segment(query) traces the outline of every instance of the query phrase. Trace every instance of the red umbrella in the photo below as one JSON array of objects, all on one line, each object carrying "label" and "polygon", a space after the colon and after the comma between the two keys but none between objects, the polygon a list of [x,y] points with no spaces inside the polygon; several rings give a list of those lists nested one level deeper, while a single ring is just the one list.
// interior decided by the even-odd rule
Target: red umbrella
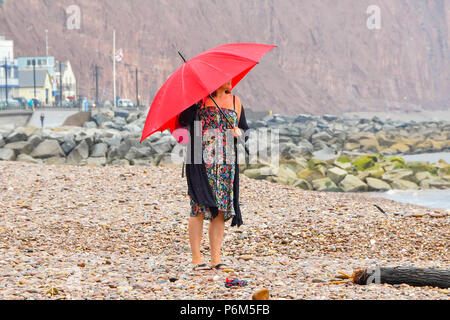
[{"label": "red umbrella", "polygon": [[157,93],[150,107],[141,137],[141,142],[156,131],[164,131],[168,128],[172,133],[175,129],[177,124],[177,115],[192,105],[203,99],[222,85],[231,79],[232,88],[255,66],[264,55],[277,46],[252,43],[235,43],[220,46],[206,51],[187,61],[174,73],[167,80]]}]

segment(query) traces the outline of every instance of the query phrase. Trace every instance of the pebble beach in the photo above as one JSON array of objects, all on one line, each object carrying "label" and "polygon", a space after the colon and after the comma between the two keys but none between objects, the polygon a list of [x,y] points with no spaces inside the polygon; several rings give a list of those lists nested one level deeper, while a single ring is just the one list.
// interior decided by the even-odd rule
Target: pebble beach
[{"label": "pebble beach", "polygon": [[[434,209],[356,193],[309,191],[240,175],[240,200],[244,223],[240,228],[226,226],[223,248],[223,261],[231,270],[192,271],[188,232],[189,203],[186,181],[178,167],[152,166],[114,166],[100,167],[38,164],[0,161],[0,299],[250,299],[257,289],[267,288],[272,299],[450,299],[449,291],[439,288],[381,284],[357,285],[350,282],[332,283],[339,271],[349,274],[359,268],[401,266],[427,267],[449,269],[450,215],[447,210]],[[248,280],[247,287],[230,289],[224,286],[226,277]],[[204,262],[209,263],[207,224],[205,220],[202,244]],[[381,212],[375,204],[386,212]]]}]

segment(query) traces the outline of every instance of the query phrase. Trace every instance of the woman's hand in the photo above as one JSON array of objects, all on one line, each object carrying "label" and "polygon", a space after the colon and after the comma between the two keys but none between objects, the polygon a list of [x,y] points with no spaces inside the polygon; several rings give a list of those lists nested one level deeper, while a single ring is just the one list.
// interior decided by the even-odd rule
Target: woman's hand
[{"label": "woman's hand", "polygon": [[231,130],[233,130],[233,134],[235,138],[237,138],[241,136],[242,136],[242,131],[239,129],[241,128],[235,127]]}]

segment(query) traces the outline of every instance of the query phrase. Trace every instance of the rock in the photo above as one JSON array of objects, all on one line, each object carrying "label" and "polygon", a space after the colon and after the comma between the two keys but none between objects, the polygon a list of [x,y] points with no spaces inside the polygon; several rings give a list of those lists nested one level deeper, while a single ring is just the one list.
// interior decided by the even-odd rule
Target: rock
[{"label": "rock", "polygon": [[411,189],[415,190],[419,189],[418,185],[416,183],[406,180],[402,179],[393,180],[391,184],[393,189],[405,190],[409,190]]},{"label": "rock", "polygon": [[328,177],[325,178],[319,179],[317,179],[312,181],[312,183],[314,190],[325,191],[327,191],[336,190],[337,188],[336,184]]},{"label": "rock", "polygon": [[158,154],[169,153],[172,149],[176,142],[175,138],[171,135],[169,136],[165,136],[161,137],[158,141],[151,144],[151,146]]},{"label": "rock", "polygon": [[295,183],[291,186],[296,187],[305,190],[311,190],[313,189],[311,184],[307,181],[303,179],[297,179]]},{"label": "rock", "polygon": [[34,163],[41,163],[44,162],[40,159],[35,159],[32,157],[26,154],[19,154],[16,159],[18,161]]},{"label": "rock", "polygon": [[3,137],[0,136],[0,148],[1,148],[5,145],[5,141],[4,141]]},{"label": "rock", "polygon": [[89,155],[89,148],[88,143],[84,139],[78,146],[74,148],[67,158],[67,163],[72,164],[80,164],[80,163],[83,159],[87,159]]},{"label": "rock", "polygon": [[6,149],[2,148],[0,150],[0,160],[7,161],[14,161],[16,157],[15,154],[14,150],[10,149]]},{"label": "rock", "polygon": [[108,145],[104,143],[98,143],[93,146],[92,151],[90,156],[93,157],[105,157],[107,153],[108,147]]},{"label": "rock", "polygon": [[76,143],[75,140],[68,138],[62,143],[61,147],[65,154],[66,155],[67,155],[76,147]]},{"label": "rock", "polygon": [[103,114],[96,114],[92,116],[91,117],[91,118],[96,124],[99,128],[103,123],[107,122],[111,122],[112,118],[113,117],[108,117],[107,115]]},{"label": "rock", "polygon": [[260,289],[258,289],[252,296],[252,300],[269,300],[270,298],[270,294],[268,289],[264,288]]},{"label": "rock", "polygon": [[108,137],[104,137],[100,138],[100,141],[109,145],[110,146],[112,146],[119,147],[122,140],[122,138],[120,135],[116,134],[117,135],[112,135]]},{"label": "rock", "polygon": [[403,143],[395,143],[395,144],[386,149],[382,150],[383,152],[384,153],[389,154],[393,154],[406,153],[410,151],[410,147],[407,145]]},{"label": "rock", "polygon": [[29,145],[32,150],[33,150],[43,141],[41,137],[37,135],[33,135],[29,137],[27,141],[29,142]]},{"label": "rock", "polygon": [[8,143],[12,143],[22,141],[27,141],[28,137],[28,136],[26,133],[18,131],[15,131],[11,133],[11,134],[7,136],[6,141]]},{"label": "rock", "polygon": [[404,179],[411,180],[409,179],[414,179],[414,175],[412,170],[406,169],[395,169],[385,172],[381,177],[382,179],[389,182],[393,182],[395,180]]},{"label": "rock", "polygon": [[51,157],[43,160],[43,161],[45,164],[54,165],[62,165],[66,163],[66,158],[64,157],[54,156],[56,157]]},{"label": "rock", "polygon": [[381,191],[385,191],[390,190],[392,189],[390,185],[384,181],[379,179],[368,177],[367,179],[366,177],[366,182],[369,188],[369,190]]},{"label": "rock", "polygon": [[343,180],[348,173],[348,172],[344,170],[337,167],[333,167],[333,168],[327,170],[327,176],[336,184],[337,184]]},{"label": "rock", "polygon": [[442,181],[433,181],[429,183],[429,188],[438,189],[445,189],[450,188],[450,182]]},{"label": "rock", "polygon": [[106,157],[93,157],[91,158],[87,158],[86,163],[90,166],[104,166],[107,162]]},{"label": "rock", "polygon": [[380,152],[381,148],[378,143],[377,139],[375,137],[371,138],[361,139],[359,142],[361,146],[361,150],[370,152],[374,152],[376,153]]},{"label": "rock", "polygon": [[127,119],[129,115],[129,111],[125,110],[117,110],[116,112],[115,110],[114,117],[120,117],[126,119]]},{"label": "rock", "polygon": [[317,170],[308,169],[304,169],[297,173],[297,178],[306,180],[307,181],[311,183],[314,180],[320,179],[325,177],[324,174]]},{"label": "rock", "polygon": [[365,183],[355,176],[350,174],[349,174],[345,176],[345,177],[339,184],[345,192],[352,192],[367,191],[368,187]]},{"label": "rock", "polygon": [[45,140],[39,144],[33,151],[30,155],[34,158],[42,159],[57,156],[65,156],[64,152],[61,148],[57,140]]},{"label": "rock", "polygon": [[95,140],[95,136],[94,132],[90,131],[81,131],[76,135],[74,139],[75,141],[78,145],[83,141],[87,143],[88,147],[90,147],[94,144]]},{"label": "rock", "polygon": [[422,172],[417,172],[415,175],[417,181],[420,182],[423,180],[428,179],[433,179],[433,177],[430,172],[426,171]]},{"label": "rock", "polygon": [[26,146],[28,146],[28,142],[26,141],[19,141],[17,142],[9,143],[4,146],[5,149],[10,149],[15,151],[16,155],[22,153],[26,153],[26,154],[31,152],[30,148]]},{"label": "rock", "polygon": [[85,122],[83,125],[84,128],[97,128],[97,123],[94,121],[88,121],[90,122]]},{"label": "rock", "polygon": [[300,114],[295,118],[294,123],[304,123],[309,122],[315,119],[313,117],[312,115],[304,114]]}]

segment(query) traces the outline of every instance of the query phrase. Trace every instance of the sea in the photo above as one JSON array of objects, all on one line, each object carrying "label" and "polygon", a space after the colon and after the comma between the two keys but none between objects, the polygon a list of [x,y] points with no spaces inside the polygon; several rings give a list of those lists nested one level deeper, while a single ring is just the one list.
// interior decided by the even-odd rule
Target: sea
[{"label": "sea", "polygon": [[[391,190],[384,192],[365,192],[364,195],[385,198],[400,202],[424,206],[437,209],[443,209],[450,210],[450,189],[441,190],[435,189],[427,189],[423,190]],[[396,156],[401,157],[406,161],[422,161],[431,163],[435,163],[442,159],[450,164],[450,152],[441,152],[439,153],[431,153],[408,155],[393,155]],[[317,152],[314,154],[314,158],[324,160],[337,157],[336,155]]]}]

